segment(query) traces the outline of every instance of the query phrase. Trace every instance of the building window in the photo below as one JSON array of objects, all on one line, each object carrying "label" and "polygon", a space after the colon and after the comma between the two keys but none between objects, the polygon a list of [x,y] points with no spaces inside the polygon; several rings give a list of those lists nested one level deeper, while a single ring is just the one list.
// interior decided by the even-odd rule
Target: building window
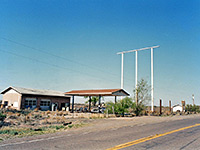
[{"label": "building window", "polygon": [[40,106],[50,106],[51,101],[48,99],[41,99]]},{"label": "building window", "polygon": [[8,106],[8,101],[4,101],[4,106]]},{"label": "building window", "polygon": [[25,98],[25,107],[28,108],[28,107],[32,108],[36,107],[36,98]]}]

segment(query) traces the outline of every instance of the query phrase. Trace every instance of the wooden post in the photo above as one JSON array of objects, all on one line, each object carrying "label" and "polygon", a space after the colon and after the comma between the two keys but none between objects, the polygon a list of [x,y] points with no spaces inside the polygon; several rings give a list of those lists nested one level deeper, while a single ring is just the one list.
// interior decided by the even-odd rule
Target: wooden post
[{"label": "wooden post", "polygon": [[74,94],[72,97],[72,109],[71,111],[73,114],[74,110]]},{"label": "wooden post", "polygon": [[101,100],[101,96],[99,94],[99,106],[98,104],[99,114],[100,112]]},{"label": "wooden post", "polygon": [[185,101],[183,99],[182,104],[182,112],[184,112],[185,106]]},{"label": "wooden post", "polygon": [[112,109],[114,115],[115,114],[114,107],[112,105]]},{"label": "wooden post", "polygon": [[170,114],[172,112],[171,105],[171,100],[169,100],[169,108]]},{"label": "wooden post", "polygon": [[91,96],[89,96],[89,113],[91,110]]},{"label": "wooden post", "polygon": [[117,96],[115,96],[115,105],[117,102]]},{"label": "wooden post", "polygon": [[162,113],[162,100],[160,98],[160,116]]}]

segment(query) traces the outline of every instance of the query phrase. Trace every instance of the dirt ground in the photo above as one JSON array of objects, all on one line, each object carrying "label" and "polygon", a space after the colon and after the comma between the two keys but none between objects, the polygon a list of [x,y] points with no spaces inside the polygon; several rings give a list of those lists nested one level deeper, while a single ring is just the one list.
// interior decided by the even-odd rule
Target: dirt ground
[{"label": "dirt ground", "polygon": [[108,130],[114,128],[118,128],[128,126],[142,126],[146,124],[153,124],[163,122],[167,122],[172,121],[185,119],[192,118],[199,116],[200,116],[200,114],[195,114],[191,115],[179,115],[162,117],[160,116],[150,116],[132,117],[119,117],[115,118],[93,119],[89,121],[87,125],[83,127],[76,129],[77,130],[87,130],[91,132],[97,130]]}]

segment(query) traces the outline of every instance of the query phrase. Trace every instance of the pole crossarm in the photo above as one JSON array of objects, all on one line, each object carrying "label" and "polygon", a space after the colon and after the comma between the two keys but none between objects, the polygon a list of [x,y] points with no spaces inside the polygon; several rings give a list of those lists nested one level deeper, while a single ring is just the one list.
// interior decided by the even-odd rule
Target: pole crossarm
[{"label": "pole crossarm", "polygon": [[119,52],[116,54],[121,54],[133,52],[138,51],[150,49],[155,48],[161,47],[158,45],[156,46],[148,47],[137,49],[126,51]]}]

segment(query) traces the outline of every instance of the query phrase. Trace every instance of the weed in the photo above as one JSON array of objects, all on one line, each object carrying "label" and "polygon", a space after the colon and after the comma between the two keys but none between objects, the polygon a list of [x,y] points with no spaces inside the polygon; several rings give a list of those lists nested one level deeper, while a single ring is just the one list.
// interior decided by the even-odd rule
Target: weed
[{"label": "weed", "polygon": [[68,125],[69,128],[72,128],[74,126],[72,125]]},{"label": "weed", "polygon": [[7,117],[5,116],[7,115],[0,113],[0,121],[5,121],[3,120]]},{"label": "weed", "polygon": [[58,130],[64,128],[66,128],[62,125],[58,126],[56,126],[56,130]]}]

